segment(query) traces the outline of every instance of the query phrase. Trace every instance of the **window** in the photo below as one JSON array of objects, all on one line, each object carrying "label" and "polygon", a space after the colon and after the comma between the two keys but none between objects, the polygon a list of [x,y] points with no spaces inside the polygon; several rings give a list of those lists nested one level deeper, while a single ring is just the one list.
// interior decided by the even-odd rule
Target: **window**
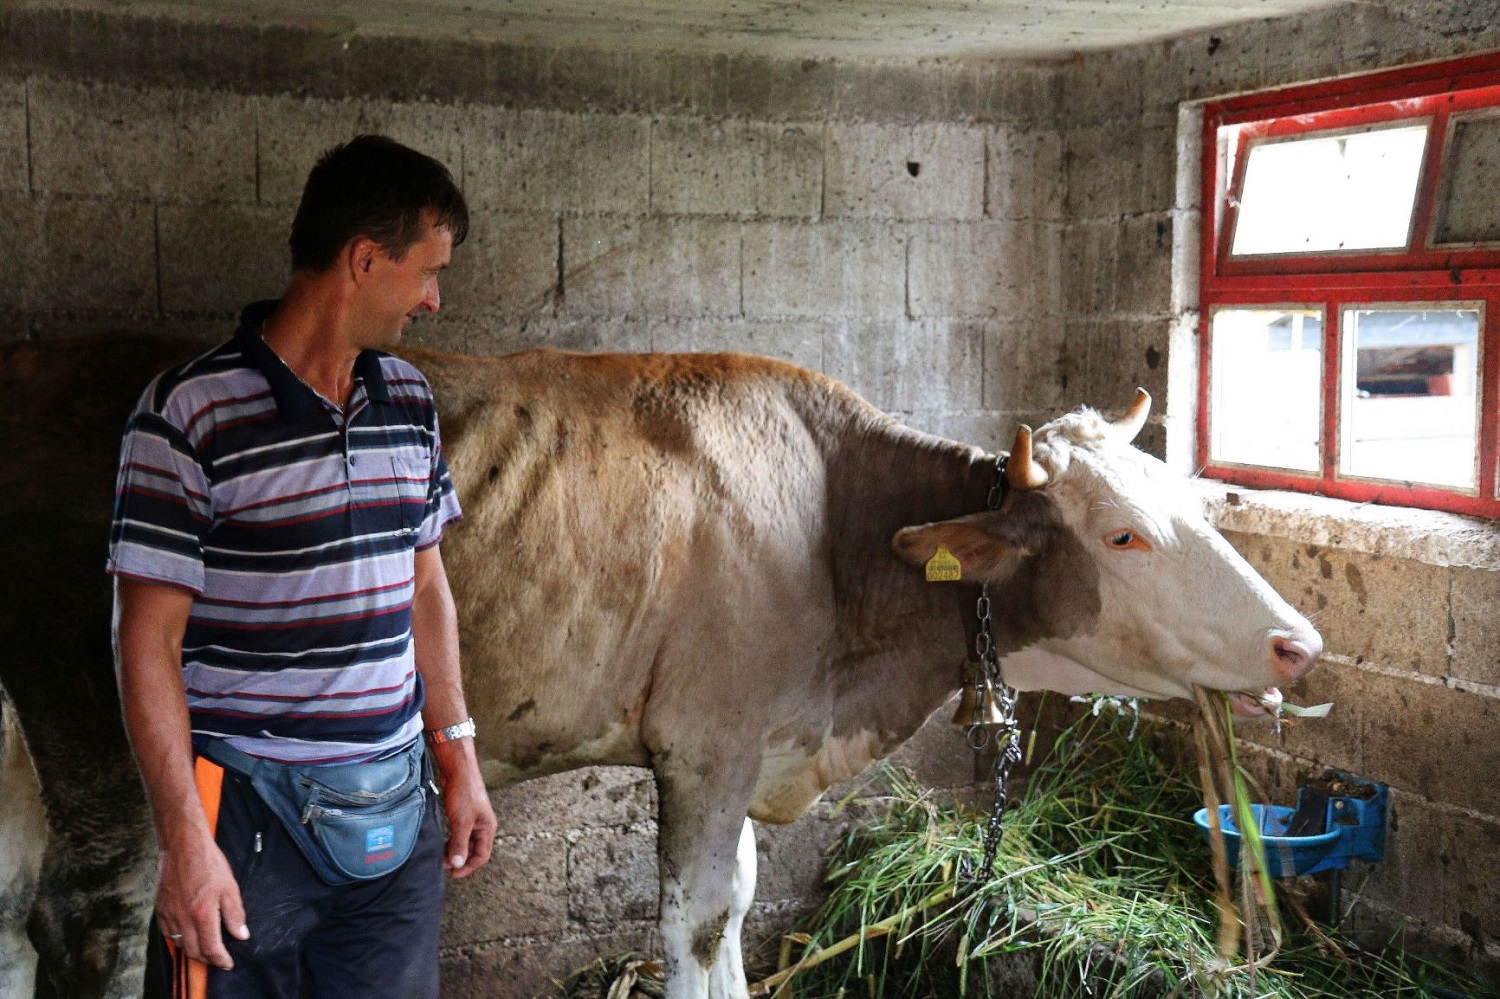
[{"label": "window", "polygon": [[1500,55],[1234,98],[1205,106],[1201,349],[1198,459],[1206,475],[1250,486],[1293,489],[1377,502],[1500,516],[1497,470],[1500,401]]}]

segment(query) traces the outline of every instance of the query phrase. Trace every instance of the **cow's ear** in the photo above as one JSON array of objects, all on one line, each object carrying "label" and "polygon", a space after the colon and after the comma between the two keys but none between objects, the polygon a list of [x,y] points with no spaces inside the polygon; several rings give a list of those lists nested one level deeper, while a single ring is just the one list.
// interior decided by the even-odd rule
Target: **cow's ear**
[{"label": "cow's ear", "polygon": [[988,530],[980,521],[987,515],[982,514],[948,521],[903,528],[893,536],[892,547],[897,555],[912,566],[926,567],[942,547],[960,563],[962,580],[981,581],[997,577],[1006,559],[1013,555],[1028,554],[1010,540]]}]

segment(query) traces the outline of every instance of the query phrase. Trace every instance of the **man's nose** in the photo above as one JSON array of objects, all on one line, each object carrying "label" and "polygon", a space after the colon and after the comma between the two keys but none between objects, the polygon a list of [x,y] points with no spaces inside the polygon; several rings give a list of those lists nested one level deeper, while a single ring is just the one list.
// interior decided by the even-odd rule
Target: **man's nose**
[{"label": "man's nose", "polygon": [[430,313],[438,313],[440,306],[440,292],[437,280],[433,279],[428,286],[419,307]]}]

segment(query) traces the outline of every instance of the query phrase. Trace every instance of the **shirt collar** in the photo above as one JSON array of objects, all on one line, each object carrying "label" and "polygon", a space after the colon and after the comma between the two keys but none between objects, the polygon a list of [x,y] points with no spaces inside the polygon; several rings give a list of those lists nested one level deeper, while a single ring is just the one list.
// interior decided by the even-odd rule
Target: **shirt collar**
[{"label": "shirt collar", "polygon": [[[249,362],[266,378],[277,404],[278,412],[283,422],[296,424],[310,411],[321,411],[322,405],[316,393],[299,378],[265,342],[262,335],[263,325],[278,303],[275,299],[250,303],[242,311],[235,337]],[[380,364],[381,352],[366,348],[358,354],[354,363],[354,376],[357,383],[361,383],[369,400],[379,403],[390,403],[390,395]]]}]

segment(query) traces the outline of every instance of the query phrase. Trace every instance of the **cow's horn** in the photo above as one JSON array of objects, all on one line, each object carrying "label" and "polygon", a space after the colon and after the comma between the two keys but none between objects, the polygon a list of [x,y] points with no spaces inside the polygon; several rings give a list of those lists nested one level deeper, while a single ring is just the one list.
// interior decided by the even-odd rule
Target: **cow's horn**
[{"label": "cow's horn", "polygon": [[1048,481],[1048,472],[1033,460],[1032,445],[1032,431],[1030,426],[1022,425],[1018,429],[1008,460],[1006,470],[1007,481],[1014,488],[1022,490],[1033,490],[1042,488]]},{"label": "cow's horn", "polygon": [[1113,422],[1112,426],[1115,432],[1127,443],[1133,441],[1145,425],[1151,406],[1152,399],[1149,393],[1142,388],[1137,388],[1135,397],[1128,411],[1119,419]]}]

